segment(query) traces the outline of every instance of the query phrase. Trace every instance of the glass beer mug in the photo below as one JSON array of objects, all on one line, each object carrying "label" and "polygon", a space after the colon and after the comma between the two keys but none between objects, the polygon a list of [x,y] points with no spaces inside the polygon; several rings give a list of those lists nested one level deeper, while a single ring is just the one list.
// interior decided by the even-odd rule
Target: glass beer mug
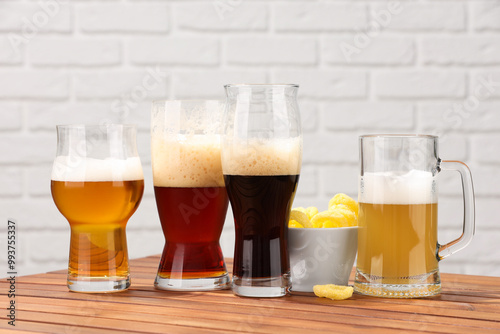
[{"label": "glass beer mug", "polygon": [[[438,156],[438,137],[422,135],[368,135],[360,137],[360,146],[361,172],[359,180],[359,214],[358,253],[354,288],[357,293],[381,297],[398,298],[409,298],[433,296],[440,293],[441,286],[438,262],[468,245],[474,235],[474,197],[471,173],[464,163],[457,161],[442,161]],[[461,174],[464,202],[464,212],[463,233],[459,238],[444,245],[439,244],[437,238],[437,215],[438,205],[437,176],[443,170],[455,170]]]}]

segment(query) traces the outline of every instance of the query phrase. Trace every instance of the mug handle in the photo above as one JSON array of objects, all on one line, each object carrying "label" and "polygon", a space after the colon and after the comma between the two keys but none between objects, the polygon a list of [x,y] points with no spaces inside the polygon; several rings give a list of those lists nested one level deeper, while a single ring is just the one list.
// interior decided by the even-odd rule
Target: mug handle
[{"label": "mug handle", "polygon": [[471,241],[475,232],[475,202],[472,178],[470,170],[466,164],[460,161],[440,160],[439,158],[437,166],[437,171],[448,170],[458,171],[461,175],[464,205],[463,233],[459,238],[443,245],[438,244],[437,255],[438,260],[441,260],[458,251],[466,247]]}]

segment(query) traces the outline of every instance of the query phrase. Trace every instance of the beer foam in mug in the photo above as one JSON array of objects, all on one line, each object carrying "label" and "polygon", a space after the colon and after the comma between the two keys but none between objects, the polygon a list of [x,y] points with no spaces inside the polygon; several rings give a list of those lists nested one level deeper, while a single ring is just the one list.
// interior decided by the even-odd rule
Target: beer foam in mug
[{"label": "beer foam in mug", "polygon": [[389,172],[379,173],[366,173],[361,177],[359,193],[359,202],[379,204],[414,204],[437,203],[436,182],[431,172],[416,170],[412,170],[406,173]]},{"label": "beer foam in mug", "polygon": [[300,137],[289,139],[278,139],[268,140],[250,139],[241,143],[235,142],[225,146],[225,150],[223,154],[223,164],[224,174],[231,175],[298,175],[300,171],[302,155],[302,142]]},{"label": "beer foam in mug", "polygon": [[163,137],[159,135],[152,138],[152,158],[154,185],[164,187],[224,187],[221,163],[220,135],[168,135]]},{"label": "beer foam in mug", "polygon": [[106,159],[98,159],[74,156],[57,156],[54,162],[52,173],[52,180],[57,181],[86,182],[109,181],[122,181],[143,180],[143,173],[141,163],[139,157],[133,157],[125,159],[108,158]]}]

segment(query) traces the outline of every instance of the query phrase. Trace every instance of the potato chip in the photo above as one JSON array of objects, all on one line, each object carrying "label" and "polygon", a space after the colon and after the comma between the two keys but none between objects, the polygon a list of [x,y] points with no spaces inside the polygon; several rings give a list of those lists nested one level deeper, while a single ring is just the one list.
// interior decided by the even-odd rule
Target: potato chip
[{"label": "potato chip", "polygon": [[306,214],[306,213],[296,209],[292,209],[290,213],[289,221],[290,220],[294,220],[300,224],[305,228],[312,228],[313,226]]},{"label": "potato chip", "polygon": [[354,213],[355,212],[351,210],[347,205],[343,204],[332,204],[334,205],[329,205],[329,210],[336,208],[340,208],[348,210]]},{"label": "potato chip", "polygon": [[328,210],[319,213],[314,216],[311,220],[311,222],[315,228],[329,227],[345,227],[349,226],[349,223],[345,217],[340,213]]},{"label": "potato chip", "polygon": [[299,211],[304,213],[307,214],[306,211],[307,210],[303,207],[295,207],[297,208],[293,208],[292,210]]},{"label": "potato chip", "polygon": [[358,203],[353,199],[347,195],[343,193],[339,193],[334,196],[329,202],[329,208],[337,204],[341,204],[345,205],[358,216]]},{"label": "potato chip", "polygon": [[321,227],[322,228],[333,228],[338,227],[337,224],[332,221],[328,221],[330,220],[323,222]]},{"label": "potato chip", "polygon": [[315,207],[306,207],[308,208],[301,207],[297,207],[292,209],[298,211],[305,213],[307,216],[309,220],[316,214],[318,213],[318,209]]},{"label": "potato chip", "polygon": [[309,219],[313,219],[311,218],[314,217],[319,211],[317,207],[312,207],[312,206],[307,208],[306,207],[305,212]]},{"label": "potato chip", "polygon": [[295,220],[290,220],[288,226],[290,228],[303,228],[303,226]]},{"label": "potato chip", "polygon": [[341,204],[337,204],[332,206],[329,208],[329,211],[337,212],[341,214],[346,218],[348,222],[348,226],[357,226],[357,217],[354,212],[349,209],[346,205]]},{"label": "potato chip", "polygon": [[349,286],[342,286],[331,284],[327,284],[325,285],[317,285],[313,286],[313,291],[316,296],[321,297],[328,298],[334,300],[344,300],[352,297],[353,293],[353,287]]}]

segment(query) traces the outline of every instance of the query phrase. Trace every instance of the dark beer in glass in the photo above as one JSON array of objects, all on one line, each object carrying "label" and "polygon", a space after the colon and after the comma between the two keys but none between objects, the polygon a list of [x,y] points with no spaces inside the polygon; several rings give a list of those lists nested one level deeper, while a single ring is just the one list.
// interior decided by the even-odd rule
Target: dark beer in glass
[{"label": "dark beer in glass", "polygon": [[287,243],[288,239],[288,220],[299,178],[302,152],[302,138],[300,128],[300,118],[295,98],[297,85],[226,85],[227,98],[222,157],[222,164],[226,188],[233,212],[235,227],[235,246],[232,289],[235,294],[250,297],[277,297],[285,295],[290,288],[290,269]]}]

